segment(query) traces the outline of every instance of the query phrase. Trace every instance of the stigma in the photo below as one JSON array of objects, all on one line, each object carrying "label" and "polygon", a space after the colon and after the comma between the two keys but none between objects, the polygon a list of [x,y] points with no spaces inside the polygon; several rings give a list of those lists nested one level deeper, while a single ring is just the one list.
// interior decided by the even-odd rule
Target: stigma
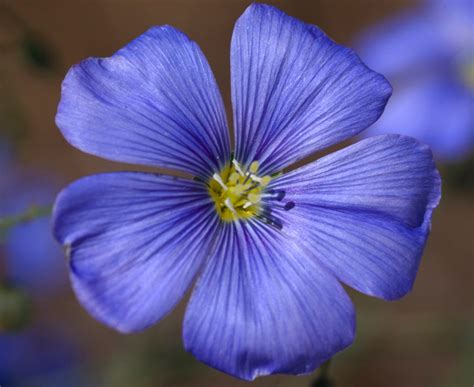
[{"label": "stigma", "polygon": [[271,182],[271,177],[267,175],[263,176],[258,174],[259,166],[258,161],[252,162],[248,168],[243,167],[235,159],[218,173],[213,174],[209,182],[209,193],[214,202],[216,211],[223,221],[229,222],[240,220],[246,220],[259,216],[262,211],[262,199],[264,196],[266,187]]}]

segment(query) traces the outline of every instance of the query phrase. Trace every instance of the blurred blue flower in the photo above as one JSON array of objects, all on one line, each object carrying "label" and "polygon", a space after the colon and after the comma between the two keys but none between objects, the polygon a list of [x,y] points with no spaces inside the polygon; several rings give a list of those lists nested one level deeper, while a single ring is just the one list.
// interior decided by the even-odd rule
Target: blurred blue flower
[{"label": "blurred blue flower", "polygon": [[107,59],[90,58],[71,68],[64,81],[56,122],[66,139],[80,150],[112,160],[173,169],[195,176],[194,180],[149,173],[125,172],[88,176],[67,187],[57,198],[53,215],[55,236],[69,251],[72,284],[80,301],[95,318],[122,332],[135,332],[154,324],[171,311],[194,281],[199,276],[185,315],[184,346],[204,363],[245,380],[272,373],[307,374],[354,341],[355,318],[353,306],[341,282],[367,294],[391,300],[404,296],[412,287],[430,227],[431,214],[440,197],[440,181],[429,148],[410,138],[392,135],[367,139],[286,174],[281,171],[304,157],[356,135],[378,119],[392,90],[384,77],[368,69],[351,50],[335,44],[319,28],[301,22],[272,7],[256,4],[250,6],[236,23],[231,44],[231,75],[236,149],[232,154],[222,99],[208,63],[196,43],[171,26],[152,28]]},{"label": "blurred blue flower", "polygon": [[11,151],[9,146],[6,142],[0,141],[0,164],[3,167],[2,170],[7,168],[5,167],[10,163],[11,155]]},{"label": "blurred blue flower", "polygon": [[80,360],[79,350],[70,338],[62,334],[38,326],[26,331],[0,335],[0,386],[5,387],[49,387],[80,386],[79,370]]},{"label": "blurred blue flower", "polygon": [[[65,284],[67,276],[66,265],[62,256],[61,248],[51,235],[50,216],[43,216],[25,221],[14,225],[7,230],[3,243],[0,241],[0,251],[5,257],[5,270],[8,282],[29,289],[35,294],[48,293]],[[34,207],[50,206],[54,199],[55,191],[52,179],[35,171],[29,171],[14,165],[12,159],[4,154],[0,157],[2,172],[0,176],[0,218],[17,216]]]},{"label": "blurred blue flower", "polygon": [[409,11],[372,27],[362,34],[357,44],[361,57],[371,68],[384,74],[390,81],[394,88],[393,95],[381,119],[364,134],[368,136],[383,133],[399,133],[415,137],[431,146],[436,157],[448,161],[456,161],[467,157],[474,149],[474,2],[470,0],[432,0],[424,3],[422,7]]}]

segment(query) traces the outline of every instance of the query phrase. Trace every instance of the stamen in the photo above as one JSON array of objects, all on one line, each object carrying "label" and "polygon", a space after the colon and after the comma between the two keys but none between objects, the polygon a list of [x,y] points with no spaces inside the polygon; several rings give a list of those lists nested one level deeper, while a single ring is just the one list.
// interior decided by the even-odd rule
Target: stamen
[{"label": "stamen", "polygon": [[216,173],[213,174],[214,181],[215,179],[224,190],[225,192],[228,188],[225,184],[220,176]]},{"label": "stamen", "polygon": [[282,230],[283,226],[280,221],[271,217],[271,215],[267,214],[258,214],[256,217],[261,220],[266,224],[278,230]]},{"label": "stamen", "polygon": [[253,184],[249,187],[245,189],[244,193],[250,192],[251,191],[259,187],[259,185],[260,184],[257,183]]},{"label": "stamen", "polygon": [[240,177],[238,173],[232,172],[234,173],[231,173],[228,179],[228,182],[235,185],[236,184],[238,183]]},{"label": "stamen", "polygon": [[248,196],[248,200],[253,203],[255,204],[259,202],[260,200],[260,195],[252,193],[250,193],[246,196]]},{"label": "stamen", "polygon": [[251,174],[249,175],[252,180],[263,186],[266,186],[271,181],[271,177],[270,176],[266,176],[260,177],[254,174]]},{"label": "stamen", "polygon": [[270,191],[267,193],[265,193],[261,195],[261,199],[262,198],[273,200],[281,201],[283,200],[285,196],[285,192],[283,191]]},{"label": "stamen", "polygon": [[263,180],[263,179],[259,177],[254,174],[250,174],[250,178],[254,181],[260,183],[258,184],[262,184]]},{"label": "stamen", "polygon": [[[264,214],[265,210],[265,204],[262,200],[264,194],[267,198],[267,189],[266,187],[271,180],[270,176],[258,176],[259,163],[255,161],[250,164],[246,170],[237,160],[232,159],[231,163],[226,166],[222,171],[213,174],[208,185],[209,194],[214,202],[216,210],[223,221],[229,222],[234,221],[247,220],[255,217],[275,227],[275,221],[267,218]],[[274,191],[270,196],[274,197]]]},{"label": "stamen", "polygon": [[246,172],[245,176],[246,175],[244,180],[242,184],[246,184],[247,183],[249,179],[251,174],[249,173],[251,172]]},{"label": "stamen", "polygon": [[256,174],[258,170],[259,166],[259,165],[258,161],[253,161],[250,166],[249,169],[252,174]]},{"label": "stamen", "polygon": [[235,216],[237,217],[238,215],[229,198],[228,198],[226,199],[225,199],[224,203]]},{"label": "stamen", "polygon": [[235,169],[241,176],[245,176],[244,172],[243,172],[238,163],[235,159],[232,161],[232,165],[233,164]]},{"label": "stamen", "polygon": [[270,182],[271,181],[271,177],[267,175],[266,175],[262,177],[262,182],[260,183],[264,186],[267,186]]}]

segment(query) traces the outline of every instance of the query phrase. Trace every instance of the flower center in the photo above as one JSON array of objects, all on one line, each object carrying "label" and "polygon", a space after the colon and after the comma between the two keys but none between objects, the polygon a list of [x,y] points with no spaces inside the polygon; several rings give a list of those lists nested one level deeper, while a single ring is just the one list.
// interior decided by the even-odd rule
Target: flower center
[{"label": "flower center", "polygon": [[258,176],[259,165],[258,161],[253,161],[247,171],[234,159],[231,164],[227,166],[219,173],[215,173],[211,178],[209,182],[209,193],[215,204],[216,211],[224,221],[228,222],[243,219],[249,219],[258,215],[261,211],[261,201],[265,188],[271,180],[271,176]]}]

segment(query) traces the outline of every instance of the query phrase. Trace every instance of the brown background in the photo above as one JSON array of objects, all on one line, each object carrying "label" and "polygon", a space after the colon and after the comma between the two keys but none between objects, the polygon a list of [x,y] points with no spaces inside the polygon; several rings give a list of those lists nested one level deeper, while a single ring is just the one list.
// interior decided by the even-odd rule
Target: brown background
[{"label": "brown background", "polygon": [[[62,79],[71,65],[89,56],[108,56],[153,25],[170,24],[179,28],[200,44],[214,71],[229,111],[229,44],[234,22],[250,2],[237,0],[186,0],[166,1],[158,0],[34,1],[12,0],[1,3],[10,7],[24,22],[49,43],[56,58],[57,67],[51,72],[40,71],[25,64],[18,50],[4,49],[1,54],[0,85],[5,110],[20,112],[20,118],[8,121],[10,126],[21,125],[25,131],[17,155],[26,166],[47,169],[57,175],[60,182],[67,183],[83,175],[132,167],[109,162],[80,152],[67,144],[53,123]],[[444,186],[443,200],[433,219],[433,229],[413,292],[401,301],[388,303],[350,292],[358,311],[358,328],[356,341],[352,347],[335,357],[330,370],[338,386],[470,386],[474,381],[472,367],[474,363],[473,290],[473,192]],[[85,349],[84,368],[95,373],[94,383],[104,386],[243,386],[249,385],[200,364],[182,349],[180,332],[184,303],[162,322],[142,334],[127,336],[120,335],[94,321],[77,303],[68,287],[61,296],[38,305],[35,317],[42,322],[54,321],[79,338]],[[415,6],[415,1],[389,0],[330,0],[268,1],[294,16],[318,25],[338,42],[349,45],[355,34],[366,26],[399,10]],[[272,376],[256,380],[254,386],[308,386],[312,377]],[[4,18],[0,19],[0,38],[4,45],[19,34],[17,27]]]}]

